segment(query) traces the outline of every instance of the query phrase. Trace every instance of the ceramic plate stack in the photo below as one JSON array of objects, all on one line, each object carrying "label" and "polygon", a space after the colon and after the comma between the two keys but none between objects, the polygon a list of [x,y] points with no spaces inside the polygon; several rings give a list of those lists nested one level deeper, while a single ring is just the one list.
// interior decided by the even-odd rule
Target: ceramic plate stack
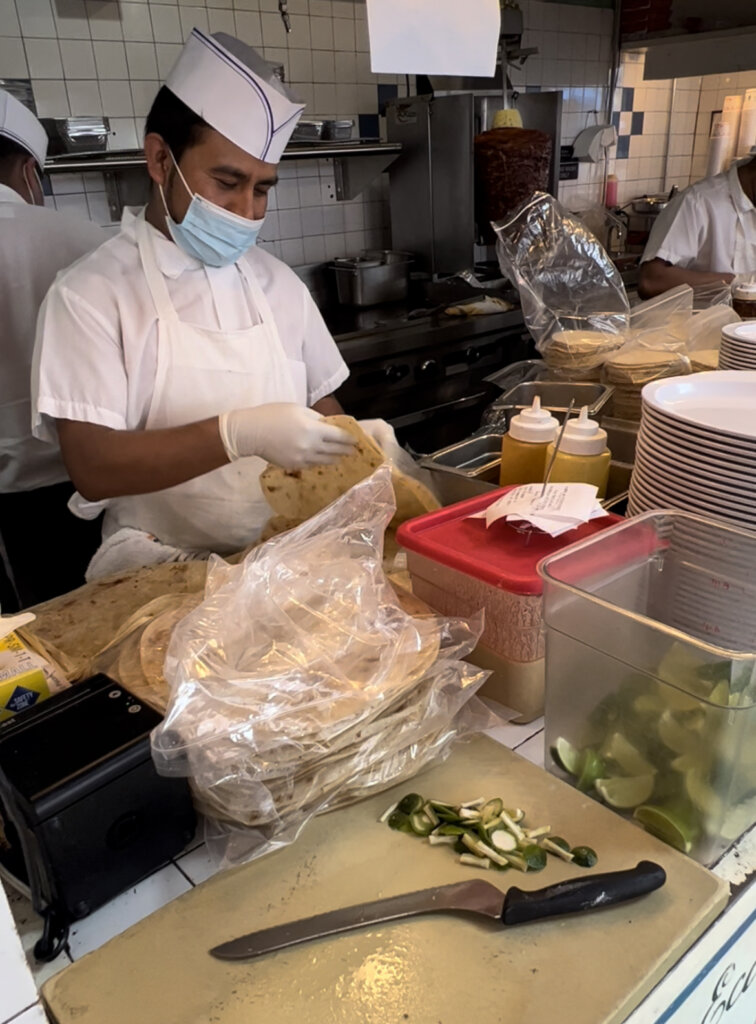
[{"label": "ceramic plate stack", "polygon": [[651,349],[640,346],[632,349],[628,346],[629,351],[622,352],[605,363],[603,372],[605,381],[614,387],[613,402],[613,415],[618,419],[638,421],[641,417],[641,393],[644,386],[653,381],[686,373],[691,365],[683,354],[672,351]]},{"label": "ceramic plate stack", "polygon": [[654,382],[643,389],[643,409],[627,511],[630,516],[652,509],[677,509],[697,513],[710,521],[686,521],[675,533],[677,575],[675,608],[669,611],[671,624],[703,636],[715,632],[719,644],[735,649],[751,649],[756,642],[756,585],[742,583],[744,572],[756,581],[756,511],[756,371],[712,371]]},{"label": "ceramic plate stack", "polygon": [[728,325],[722,329],[722,338],[719,357],[719,370],[756,370],[756,321],[746,321]]},{"label": "ceramic plate stack", "polygon": [[555,376],[564,379],[584,380],[600,378],[601,367],[608,355],[620,347],[624,340],[624,336],[601,331],[572,329],[556,331],[552,334],[543,355],[544,361]]},{"label": "ceramic plate stack", "polygon": [[656,508],[675,508],[707,515],[747,529],[756,530],[756,372],[714,371],[653,382],[643,389],[643,411],[630,490],[628,515]]}]

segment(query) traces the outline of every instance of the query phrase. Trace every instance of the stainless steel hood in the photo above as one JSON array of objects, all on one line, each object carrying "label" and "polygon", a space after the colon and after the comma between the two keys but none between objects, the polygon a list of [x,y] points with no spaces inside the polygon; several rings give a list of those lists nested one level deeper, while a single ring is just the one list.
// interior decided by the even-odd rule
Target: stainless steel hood
[{"label": "stainless steel hood", "polygon": [[645,62],[644,79],[651,80],[692,77],[701,75],[734,73],[756,69],[756,25],[752,27],[711,32],[671,36],[623,44],[622,50],[645,49]]},{"label": "stainless steel hood", "polygon": [[722,73],[734,73],[756,69],[756,0],[681,0],[672,0],[666,26],[655,31],[645,31],[641,23],[623,6],[624,33],[632,24],[633,32],[622,35],[622,50],[644,50],[646,54],[644,78],[648,80],[677,78]]}]

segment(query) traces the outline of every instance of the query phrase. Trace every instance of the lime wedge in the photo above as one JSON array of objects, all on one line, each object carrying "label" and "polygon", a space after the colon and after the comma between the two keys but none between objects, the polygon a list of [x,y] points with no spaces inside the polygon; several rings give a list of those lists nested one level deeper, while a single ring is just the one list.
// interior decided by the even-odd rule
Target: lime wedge
[{"label": "lime wedge", "polygon": [[613,732],[601,749],[601,753],[604,757],[612,759],[630,776],[640,776],[654,773],[655,768],[621,732]]},{"label": "lime wedge", "polygon": [[723,816],[724,810],[722,800],[706,779],[695,771],[690,771],[685,776],[685,788],[692,803],[715,828]]},{"label": "lime wedge", "polygon": [[653,791],[655,777],[653,773],[629,777],[620,777],[597,779],[595,783],[595,788],[605,802],[614,808],[629,808],[636,807],[649,799]]},{"label": "lime wedge", "polygon": [[658,838],[684,853],[689,853],[697,833],[696,827],[678,812],[669,808],[647,805],[641,805],[634,810],[633,817],[651,833]]},{"label": "lime wedge", "polygon": [[581,752],[564,737],[558,737],[551,749],[552,756],[557,765],[569,774],[574,776],[579,774],[581,758]]},{"label": "lime wedge", "polygon": [[701,739],[699,734],[681,725],[670,711],[666,710],[660,717],[658,723],[658,734],[664,744],[677,754],[684,754],[693,753],[700,748]]},{"label": "lime wedge", "polygon": [[719,681],[712,689],[708,697],[708,701],[716,706],[725,707],[729,706],[730,700],[730,688],[729,681]]},{"label": "lime wedge", "polygon": [[592,748],[587,748],[583,753],[576,785],[578,789],[585,792],[589,791],[593,786],[596,780],[602,777],[605,771],[605,766],[603,758]]}]

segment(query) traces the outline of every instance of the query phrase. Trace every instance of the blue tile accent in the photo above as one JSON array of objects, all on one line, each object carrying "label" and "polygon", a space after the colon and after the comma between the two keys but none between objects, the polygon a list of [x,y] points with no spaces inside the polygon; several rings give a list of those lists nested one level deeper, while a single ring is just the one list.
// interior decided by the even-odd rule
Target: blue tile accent
[{"label": "blue tile accent", "polygon": [[616,129],[619,134],[620,118],[620,111],[615,111],[612,115],[611,122]]},{"label": "blue tile accent", "polygon": [[380,135],[379,115],[375,114],[358,114],[359,135],[361,139],[378,139]]},{"label": "blue tile accent", "polygon": [[622,100],[621,111],[632,111],[634,99],[634,88],[630,87],[622,87]]},{"label": "blue tile accent", "polygon": [[644,112],[633,112],[631,120],[631,135],[643,135],[644,119]]},{"label": "blue tile accent", "polygon": [[619,159],[625,159],[629,157],[630,136],[623,135],[618,137],[616,156]]},{"label": "blue tile accent", "polygon": [[380,115],[385,116],[386,110],[386,104],[390,99],[394,99],[398,97],[398,87],[394,84],[379,84],[377,87],[377,93],[378,111]]}]

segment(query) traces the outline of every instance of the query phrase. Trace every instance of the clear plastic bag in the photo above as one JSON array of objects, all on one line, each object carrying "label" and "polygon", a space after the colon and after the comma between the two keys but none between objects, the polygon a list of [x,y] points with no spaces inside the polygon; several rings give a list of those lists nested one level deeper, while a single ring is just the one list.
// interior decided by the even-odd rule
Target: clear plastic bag
[{"label": "clear plastic bag", "polygon": [[593,379],[606,358],[622,344],[624,332],[628,325],[629,307],[626,291],[619,272],[598,240],[587,228],[580,218],[569,213],[550,195],[537,191],[511,218],[492,224],[497,236],[497,254],[501,269],[516,285],[519,291],[524,320],[553,377],[567,379]]},{"label": "clear plastic bag", "polygon": [[225,865],[241,862],[292,842],[311,816],[388,787],[444,756],[455,736],[489,727],[493,719],[480,701],[471,699],[488,674],[461,660],[475,648],[483,621],[410,616],[404,611],[382,568],[383,535],[394,512],[390,467],[384,466],[313,518],[288,533],[253,550],[239,566],[211,559],[204,602],[175,628],[164,667],[172,694],[164,721],[152,734],[153,758],[160,774],[188,776],[197,807],[208,817],[208,838]]},{"label": "clear plastic bag", "polygon": [[644,386],[652,381],[666,377],[686,375],[693,371],[687,348],[690,314],[685,319],[680,316],[671,318],[668,325],[650,327],[645,329],[628,331],[626,343],[604,363],[602,374],[603,380],[614,388],[612,399],[614,416],[623,420],[640,421],[642,409],[641,393]]},{"label": "clear plastic bag", "polygon": [[641,331],[661,327],[677,333],[683,338],[687,336],[691,314],[693,309],[694,291],[689,285],[683,284],[664,292],[653,298],[642,302],[632,307],[629,320],[629,331]]}]

